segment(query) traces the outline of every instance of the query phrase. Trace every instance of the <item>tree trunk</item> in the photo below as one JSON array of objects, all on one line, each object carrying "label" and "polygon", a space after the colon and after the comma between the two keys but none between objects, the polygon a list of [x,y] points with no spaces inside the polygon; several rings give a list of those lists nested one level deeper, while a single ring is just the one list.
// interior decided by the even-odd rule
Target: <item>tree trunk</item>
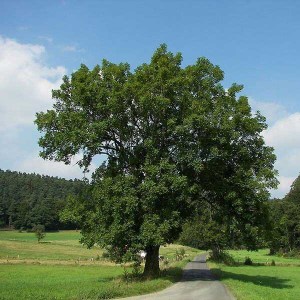
[{"label": "tree trunk", "polygon": [[146,247],[146,259],[145,266],[143,274],[145,277],[150,278],[156,277],[158,276],[160,271],[159,266],[159,247],[161,246],[157,245],[159,246],[150,246]]}]

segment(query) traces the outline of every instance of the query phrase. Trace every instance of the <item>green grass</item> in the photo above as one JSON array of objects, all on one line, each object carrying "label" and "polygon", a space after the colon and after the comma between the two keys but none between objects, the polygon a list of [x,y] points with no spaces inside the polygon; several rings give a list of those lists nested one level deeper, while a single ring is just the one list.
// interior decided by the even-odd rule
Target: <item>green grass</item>
[{"label": "green grass", "polygon": [[194,248],[174,244],[170,244],[170,245],[160,247],[160,255],[162,255],[166,258],[170,259],[174,259],[176,255],[176,250],[184,249],[186,254],[185,253],[186,257],[191,259],[198,254],[199,254],[199,250]]},{"label": "green grass", "polygon": [[[11,260],[17,259],[26,260],[30,259],[37,260],[79,260],[89,260],[93,258],[101,258],[103,251],[100,247],[95,247],[88,249],[83,245],[78,242],[81,236],[79,231],[71,231],[51,232],[47,233],[45,238],[39,243],[38,243],[34,233],[21,232],[15,231],[0,231],[0,259]],[[199,250],[189,247],[178,245],[169,245],[160,247],[160,254],[169,259],[175,259],[176,251],[184,247],[187,257],[194,257],[199,251]]]},{"label": "green grass", "polygon": [[[170,245],[161,248],[160,254],[167,258],[169,263],[161,266],[162,276],[153,280],[142,280],[141,277],[124,276],[125,272],[130,272],[132,268],[113,264],[103,260],[91,261],[90,258],[102,254],[103,250],[96,247],[89,250],[79,243],[80,233],[75,231],[65,231],[48,233],[42,243],[38,243],[33,233],[21,233],[14,231],[0,231],[0,299],[29,299],[71,299],[75,300],[94,299],[104,299],[143,294],[160,290],[165,288],[180,278],[183,266],[199,252],[195,249],[178,245]],[[184,260],[180,261],[175,260],[176,251],[184,247],[186,255]]]},{"label": "green grass", "polygon": [[149,281],[132,281],[126,282],[121,276],[124,272],[122,267],[118,266],[61,266],[54,266],[48,265],[44,266],[30,265],[0,265],[0,299],[68,299],[101,299],[107,297],[123,297],[151,292],[162,289],[168,286],[173,282],[172,278],[167,276]]},{"label": "green grass", "polygon": [[292,300],[299,299],[300,295],[300,267],[266,266],[239,266],[233,267],[221,265],[218,265],[218,267],[212,268],[213,272],[219,275],[222,282],[229,287],[229,288],[238,300]]},{"label": "green grass", "polygon": [[[79,231],[71,230],[64,230],[66,231],[51,232],[47,232],[45,237],[42,241],[54,242],[58,242],[60,241],[69,243],[73,241],[73,244],[78,244],[79,242],[80,236],[81,236]],[[32,242],[38,241],[34,233],[30,232],[25,232],[0,230],[0,240],[14,240]]]},{"label": "green grass", "polygon": [[[240,264],[233,266],[228,266],[221,264],[209,263],[212,270],[225,285],[229,287],[229,288],[238,300],[294,300],[300,298],[300,260],[298,259],[280,257],[268,255],[268,250],[264,249],[256,252],[250,252],[242,250],[237,251],[235,250],[227,251],[233,256],[235,260],[240,262]],[[250,257],[254,264],[253,266],[245,266],[241,263],[245,260],[245,257]],[[269,266],[273,258],[277,266]],[[255,263],[260,264],[262,265],[255,265]]]},{"label": "green grass", "polygon": [[257,251],[237,250],[231,250],[227,252],[231,255],[232,255],[235,260],[235,261],[243,263],[245,261],[245,257],[250,257],[251,259],[254,263],[265,264],[270,264],[273,260],[278,264],[291,265],[289,264],[295,265],[299,265],[300,267],[300,259],[298,258],[290,258],[281,256],[273,255],[269,255],[269,249],[262,249]]},{"label": "green grass", "polygon": [[76,299],[77,296],[81,294],[83,295],[95,290],[101,291],[107,283],[115,276],[122,274],[122,268],[113,267],[77,266],[53,265],[25,265],[19,264],[17,265],[0,265],[0,299]]},{"label": "green grass", "polygon": [[93,258],[101,257],[103,250],[98,247],[93,247],[92,249],[88,249],[79,243],[80,233],[76,231],[63,231],[46,233],[46,237],[39,243],[38,243],[34,233],[11,231],[0,231],[0,259],[9,259],[7,260],[17,259],[52,260],[87,260]]}]

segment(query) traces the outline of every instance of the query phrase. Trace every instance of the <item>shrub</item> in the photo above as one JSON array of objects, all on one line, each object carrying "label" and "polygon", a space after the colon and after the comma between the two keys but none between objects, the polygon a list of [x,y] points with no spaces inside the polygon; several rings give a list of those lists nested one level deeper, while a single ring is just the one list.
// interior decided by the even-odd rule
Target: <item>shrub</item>
[{"label": "shrub", "polygon": [[142,274],[142,270],[141,265],[139,261],[135,261],[137,262],[134,262],[132,272],[132,276],[135,278],[140,278]]},{"label": "shrub", "polygon": [[176,249],[175,258],[176,256],[176,261],[182,260],[184,258],[185,254],[185,249],[183,248],[179,248],[181,249]]},{"label": "shrub", "polygon": [[228,253],[224,251],[220,251],[218,252],[210,252],[210,259],[218,263],[223,263],[230,266],[235,265],[236,263],[233,257]]},{"label": "shrub", "polygon": [[276,264],[275,265],[275,260],[272,260],[271,262],[271,266],[275,266]]},{"label": "shrub", "polygon": [[300,255],[300,253],[298,249],[294,249],[286,253],[286,256],[289,257],[299,257]]},{"label": "shrub", "polygon": [[32,230],[33,230],[38,240],[38,242],[44,238],[46,234],[45,233],[45,226],[43,225],[35,225]]},{"label": "shrub", "polygon": [[253,263],[250,257],[246,257],[244,263],[244,265],[253,265]]},{"label": "shrub", "polygon": [[163,261],[163,265],[165,268],[169,265],[169,261],[168,258],[165,258]]},{"label": "shrub", "polygon": [[111,258],[110,257],[109,253],[106,251],[105,250],[102,254],[102,258],[107,259]]}]

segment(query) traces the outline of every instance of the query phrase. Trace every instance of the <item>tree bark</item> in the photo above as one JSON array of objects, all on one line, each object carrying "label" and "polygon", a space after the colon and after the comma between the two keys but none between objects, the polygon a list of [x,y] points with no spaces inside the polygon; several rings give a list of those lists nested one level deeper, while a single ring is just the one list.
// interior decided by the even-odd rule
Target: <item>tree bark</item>
[{"label": "tree bark", "polygon": [[158,276],[160,271],[159,264],[159,247],[161,246],[157,245],[159,246],[150,246],[146,247],[146,254],[147,252],[145,266],[143,274],[145,277],[150,278],[156,277]]}]

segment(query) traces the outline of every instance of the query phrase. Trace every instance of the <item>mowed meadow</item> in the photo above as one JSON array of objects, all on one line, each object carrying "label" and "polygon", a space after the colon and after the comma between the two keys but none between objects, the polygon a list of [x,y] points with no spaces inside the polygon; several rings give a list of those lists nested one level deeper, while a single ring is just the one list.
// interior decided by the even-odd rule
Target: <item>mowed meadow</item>
[{"label": "mowed meadow", "polygon": [[[162,276],[153,280],[142,280],[140,276],[133,276],[131,265],[116,265],[103,257],[103,250],[97,246],[89,249],[79,243],[80,233],[76,231],[64,231],[48,233],[42,242],[38,243],[34,233],[11,231],[0,231],[0,299],[107,299],[148,293],[163,289],[180,279],[182,268],[188,261],[198,254],[199,250],[178,245],[170,245],[161,248],[160,252],[165,258],[165,263],[161,264]],[[184,249],[185,254],[183,260],[176,260],[176,254]]]}]

